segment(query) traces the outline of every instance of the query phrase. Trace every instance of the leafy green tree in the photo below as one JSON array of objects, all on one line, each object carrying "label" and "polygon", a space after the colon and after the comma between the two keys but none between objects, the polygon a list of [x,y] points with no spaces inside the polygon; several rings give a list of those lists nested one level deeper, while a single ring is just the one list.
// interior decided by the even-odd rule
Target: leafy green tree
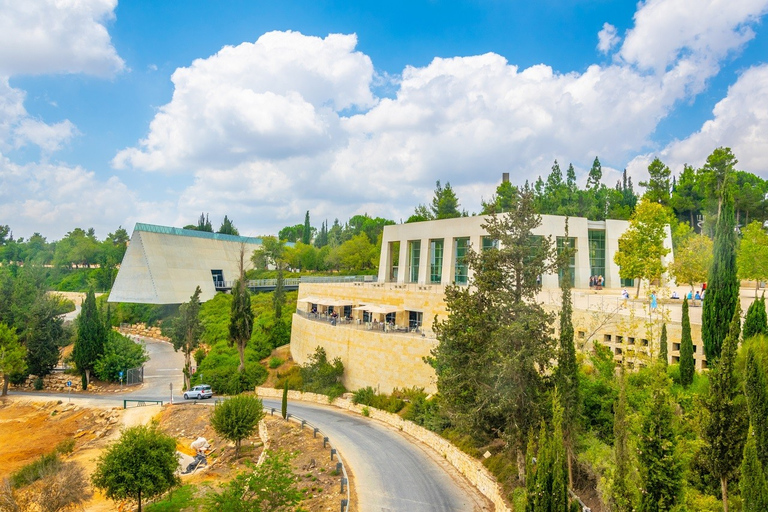
[{"label": "leafy green tree", "polygon": [[742,230],[742,237],[737,254],[736,263],[738,270],[738,278],[745,280],[755,280],[755,297],[757,297],[760,282],[768,280],[768,234],[763,230],[762,225],[758,222],[753,222]]},{"label": "leafy green tree", "polygon": [[552,318],[534,298],[541,287],[537,277],[553,269],[551,239],[532,236],[531,231],[540,225],[541,219],[535,211],[533,193],[524,190],[509,213],[489,217],[483,227],[491,237],[500,241],[499,247],[481,252],[470,251],[465,259],[474,276],[468,286],[453,286],[446,289],[447,319],[435,321],[434,329],[439,340],[428,361],[435,368],[441,401],[451,422],[480,440],[500,435],[508,436],[517,454],[519,476],[523,476],[525,443],[529,432],[537,426],[545,411],[546,386],[544,377],[549,371],[555,349],[551,326]]},{"label": "leafy green tree", "polygon": [[511,209],[514,203],[514,198],[518,193],[517,187],[513,186],[509,181],[503,181],[497,188],[495,194],[488,203],[483,202],[483,207],[482,214],[502,213]]},{"label": "leafy green tree", "polygon": [[301,501],[303,494],[298,488],[299,478],[293,471],[291,463],[292,455],[286,452],[278,451],[274,452],[269,451],[262,464],[258,466],[251,466],[249,471],[239,473],[236,477],[227,484],[223,491],[210,494],[206,499],[206,510],[210,512],[284,512],[294,510],[295,505]]},{"label": "leafy green tree", "polygon": [[281,267],[285,262],[285,257],[286,247],[283,241],[273,236],[266,236],[262,238],[262,243],[260,248],[256,249],[251,257],[251,261],[257,269],[266,269],[270,266]]},{"label": "leafy green tree", "polygon": [[692,292],[697,283],[702,283],[707,280],[708,274],[713,261],[713,243],[707,236],[693,234],[685,239],[680,247],[676,248],[674,256],[674,261],[669,268],[670,272],[678,284],[690,284]]},{"label": "leafy green tree", "polygon": [[618,512],[630,512],[634,510],[633,504],[635,500],[632,484],[630,480],[632,463],[629,448],[629,427],[627,417],[627,396],[624,369],[619,375],[619,395],[614,407],[614,421],[613,432],[614,436],[613,449],[615,468],[609,494],[609,501],[613,511]]},{"label": "leafy green tree", "polygon": [[137,502],[139,512],[141,512],[143,501],[162,494],[180,484],[180,479],[176,473],[179,464],[175,439],[161,432],[156,425],[146,426],[142,425],[125,429],[119,440],[113,444],[99,457],[96,469],[91,478],[93,486],[103,490],[107,497],[115,501],[128,499]]},{"label": "leafy green tree", "polygon": [[741,477],[740,482],[741,497],[743,502],[742,509],[743,512],[763,512],[768,510],[768,483],[765,476],[764,467],[758,456],[759,450],[752,429],[750,429],[744,449],[743,457],[740,470]]},{"label": "leafy green tree", "polygon": [[719,358],[723,341],[727,337],[729,323],[737,307],[739,292],[739,283],[737,278],[736,255],[736,248],[737,244],[733,214],[733,204],[731,198],[726,198],[717,221],[714,243],[714,260],[710,269],[706,293],[706,299],[703,303],[702,320],[702,339],[707,360],[711,365]]},{"label": "leafy green tree", "polygon": [[6,396],[10,380],[12,375],[22,374],[26,368],[25,355],[25,348],[19,341],[15,331],[0,321],[0,371],[3,375],[3,379],[2,392],[0,396]]},{"label": "leafy green tree", "polygon": [[677,439],[674,428],[674,416],[668,390],[669,384],[663,368],[659,367],[654,378],[651,403],[643,415],[638,444],[638,457],[641,479],[641,498],[639,512],[657,512],[673,510],[680,494],[682,477],[680,460],[677,453]]},{"label": "leafy green tree", "polygon": [[27,323],[22,335],[23,342],[27,350],[26,361],[29,372],[37,377],[42,378],[49,374],[58,362],[60,355],[59,348],[66,344],[66,335],[61,316],[61,308],[59,299],[46,295],[40,295],[32,306]]},{"label": "leafy green tree", "polygon": [[222,234],[226,234],[238,236],[239,232],[227,215],[226,214],[223,221],[218,231],[218,233]]},{"label": "leafy green tree", "polygon": [[287,242],[294,243],[301,240],[303,234],[304,228],[304,224],[298,224],[294,226],[287,226],[280,230],[278,234],[278,240]]},{"label": "leafy green tree", "polygon": [[99,358],[104,352],[104,346],[107,334],[104,324],[96,304],[94,290],[90,288],[83,302],[77,325],[77,336],[72,354],[72,358],[81,375],[85,375],[86,385],[90,384],[90,376]]},{"label": "leafy green tree", "polygon": [[702,210],[703,204],[703,195],[701,194],[695,169],[686,163],[672,192],[670,200],[670,204],[680,220],[684,220],[688,222],[690,226],[696,226],[696,215]]},{"label": "leafy green tree", "polygon": [[740,307],[733,311],[728,333],[722,346],[722,353],[710,373],[710,386],[708,395],[704,398],[704,405],[707,413],[702,436],[706,442],[705,455],[710,470],[720,483],[724,511],[728,512],[728,482],[738,469],[739,462],[742,456],[748,425],[747,410],[745,399],[734,371],[734,366],[740,331]]},{"label": "leafy green tree", "polygon": [[[566,247],[559,256],[559,267],[564,276],[560,281],[562,297],[558,354],[557,361],[556,378],[562,410],[563,420],[562,424],[567,454],[568,485],[573,486],[573,480],[572,461],[577,427],[580,414],[579,407],[581,402],[579,394],[579,370],[575,352],[574,331],[572,319],[573,309],[571,291],[570,258],[573,253],[571,248]],[[565,238],[568,239],[568,223],[566,218]]]},{"label": "leafy green tree", "polygon": [[671,170],[657,157],[648,165],[649,180],[644,182],[640,182],[639,185],[646,188],[646,191],[642,199],[652,203],[657,203],[667,207],[670,201],[670,184]]},{"label": "leafy green tree", "polygon": [[757,449],[758,457],[763,468],[768,468],[768,384],[766,380],[765,369],[757,357],[753,348],[748,347],[745,368],[745,381],[744,385],[752,431]]},{"label": "leafy green tree", "polygon": [[[668,335],[667,330],[666,323],[663,323],[660,338],[660,342],[659,359],[665,367],[668,365]],[[687,303],[687,298],[683,301]]]},{"label": "leafy green tree", "polygon": [[378,256],[379,252],[375,245],[371,244],[368,238],[364,233],[355,236],[351,239],[343,243],[336,251],[342,268],[353,270],[362,270],[374,268],[378,265]]},{"label": "leafy green tree", "polygon": [[768,334],[768,315],[766,314],[765,295],[764,295],[759,299],[755,299],[749,307],[746,316],[743,328],[743,337],[745,340],[760,334]]},{"label": "leafy green tree", "polygon": [[258,423],[264,416],[262,400],[249,395],[237,395],[216,405],[210,419],[211,425],[216,432],[227,440],[235,442],[236,457],[239,453],[242,440],[252,435],[257,428]]},{"label": "leafy green tree", "polygon": [[687,297],[683,299],[682,312],[682,316],[681,325],[682,329],[680,349],[679,348],[680,356],[679,364],[680,366],[680,376],[681,384],[686,387],[690,385],[693,381],[693,377],[695,372],[695,362],[693,354],[693,347],[689,314],[689,307]]},{"label": "leafy green tree", "polygon": [[142,344],[136,343],[130,339],[114,331],[109,331],[104,348],[104,352],[99,358],[94,366],[94,373],[100,380],[105,381],[120,382],[120,372],[143,365],[149,358],[145,348]]},{"label": "leafy green tree", "polygon": [[181,350],[184,355],[185,361],[184,371],[185,389],[191,389],[191,363],[192,355],[199,346],[201,337],[203,330],[203,326],[200,317],[200,301],[201,289],[197,286],[189,302],[182,304],[179,308],[178,314],[172,321],[170,336],[175,352]]},{"label": "leafy green tree", "polygon": [[637,279],[636,297],[639,297],[641,280],[645,279],[650,281],[661,277],[665,269],[661,258],[669,253],[670,249],[664,247],[665,229],[668,221],[667,213],[661,205],[644,199],[637,207],[630,221],[628,229],[621,236],[618,242],[619,248],[614,257],[614,262],[620,267],[619,274],[623,279]]}]

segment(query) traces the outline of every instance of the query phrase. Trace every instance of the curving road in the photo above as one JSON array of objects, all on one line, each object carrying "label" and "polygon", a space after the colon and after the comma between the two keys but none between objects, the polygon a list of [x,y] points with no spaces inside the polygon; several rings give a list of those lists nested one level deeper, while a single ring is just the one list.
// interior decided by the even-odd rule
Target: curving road
[{"label": "curving road", "polygon": [[[338,409],[300,402],[289,402],[288,411],[320,428],[330,439],[334,447],[338,448],[347,466],[353,471],[356,481],[356,490],[360,512],[430,512],[477,511],[490,509],[478,492],[463,480],[454,468],[417,442],[396,431],[373,420],[356,416]],[[280,401],[264,399],[264,406],[280,409]]]},{"label": "curving road", "polygon": [[[359,512],[468,512],[492,510],[492,506],[444,460],[418,442],[399,432],[374,420],[357,416],[333,407],[299,402],[289,402],[289,412],[317,426],[328,436],[343,457],[346,467],[354,473]],[[174,402],[181,402],[183,354],[175,352],[169,343],[145,339],[150,358],[145,367],[143,386],[133,391],[109,395],[96,395],[85,393],[71,394],[72,401],[94,406],[121,406],[124,398],[168,401],[170,397],[169,384],[173,383]],[[63,398],[61,394],[12,392],[16,395]],[[264,399],[264,406],[280,409],[279,401]],[[213,403],[212,399],[202,403]]]}]

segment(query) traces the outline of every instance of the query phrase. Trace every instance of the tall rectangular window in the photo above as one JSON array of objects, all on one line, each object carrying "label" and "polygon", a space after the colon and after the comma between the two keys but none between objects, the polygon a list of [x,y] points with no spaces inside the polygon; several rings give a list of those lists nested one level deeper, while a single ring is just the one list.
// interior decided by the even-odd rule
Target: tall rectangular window
[{"label": "tall rectangular window", "polygon": [[[566,247],[571,248],[571,254],[569,264],[571,286],[574,286],[575,282],[575,255],[576,239],[572,237],[567,238],[563,237],[557,237],[557,252],[559,256]],[[558,273],[559,285],[562,281],[564,272],[560,269]]]},{"label": "tall rectangular window", "polygon": [[420,240],[413,241],[408,241],[408,252],[409,274],[410,282],[414,283],[418,282],[419,271],[420,255]]},{"label": "tall rectangular window", "polygon": [[443,257],[444,239],[437,239],[435,240],[430,240],[430,274],[429,283],[440,283],[442,280],[442,267]]},{"label": "tall rectangular window", "polygon": [[466,259],[467,252],[469,247],[469,237],[455,238],[455,276],[454,280],[456,284],[467,284],[468,278],[468,269]]},{"label": "tall rectangular window", "polygon": [[389,243],[390,264],[389,281],[393,282],[397,281],[399,268],[400,245],[399,241]]},{"label": "tall rectangular window", "polygon": [[482,251],[488,250],[494,248],[499,250],[499,240],[493,238],[489,236],[482,236]]},{"label": "tall rectangular window", "polygon": [[606,257],[605,254],[605,231],[599,230],[588,230],[588,239],[590,266],[590,276],[603,276],[605,280],[606,273],[605,266]]}]

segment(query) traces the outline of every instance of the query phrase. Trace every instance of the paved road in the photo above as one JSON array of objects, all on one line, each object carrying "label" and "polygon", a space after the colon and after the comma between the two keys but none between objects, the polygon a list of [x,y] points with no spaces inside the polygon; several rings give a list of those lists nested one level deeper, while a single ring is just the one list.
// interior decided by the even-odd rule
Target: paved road
[{"label": "paved road", "polygon": [[[333,445],[339,449],[347,467],[353,471],[357,483],[356,488],[360,512],[445,512],[482,510],[483,501],[478,497],[479,493],[465,482],[460,475],[444,461],[417,442],[398,432],[373,420],[356,416],[338,409],[299,402],[290,402],[288,408],[289,412],[312,423],[328,435]],[[280,401],[265,399],[265,406],[280,409]]]}]

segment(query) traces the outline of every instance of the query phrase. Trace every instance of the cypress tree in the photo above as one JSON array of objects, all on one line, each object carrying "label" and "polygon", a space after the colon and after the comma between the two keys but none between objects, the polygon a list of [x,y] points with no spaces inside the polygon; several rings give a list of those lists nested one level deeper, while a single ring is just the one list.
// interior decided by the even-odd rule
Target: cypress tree
[{"label": "cypress tree", "polygon": [[762,298],[754,300],[748,309],[743,328],[743,339],[747,339],[760,334],[768,334],[768,318],[766,314],[765,301],[765,296],[763,292]]},{"label": "cypress tree", "polygon": [[663,368],[659,364],[653,386],[652,402],[644,413],[638,449],[638,459],[640,464],[641,486],[642,497],[639,508],[640,512],[659,512],[671,510],[676,504],[681,487],[681,471],[679,459],[676,454],[677,440],[673,426],[674,415],[670,401],[668,389],[669,385]]},{"label": "cypress tree", "polygon": [[766,382],[765,370],[751,347],[747,351],[745,370],[745,392],[747,400],[750,421],[754,435],[758,456],[763,467],[768,469],[768,386]]},{"label": "cypress tree", "polygon": [[[556,389],[553,395],[553,410],[552,435],[549,434],[545,423],[541,422],[538,453],[534,471],[530,470],[531,461],[528,461],[526,470],[529,475],[533,472],[534,483],[530,486],[526,485],[529,490],[528,502],[526,508],[527,512],[566,512],[568,508],[568,490],[566,452],[563,437],[563,411],[558,393]],[[529,450],[531,447],[531,443],[529,438]]]},{"label": "cypress tree", "polygon": [[302,235],[302,243],[309,245],[311,240],[311,231],[309,211],[307,211],[305,215],[304,225]]},{"label": "cypress tree", "polygon": [[281,414],[283,418],[283,419],[287,419],[287,407],[288,385],[288,380],[286,379],[284,386],[281,405]]},{"label": "cypress tree", "polygon": [[569,478],[567,464],[567,455],[564,440],[563,422],[564,418],[564,411],[560,401],[558,390],[556,388],[553,397],[553,431],[551,443],[552,468],[553,472],[552,479],[552,499],[550,507],[546,510],[555,512],[560,511],[566,512],[569,506],[568,493]]},{"label": "cypress tree", "polygon": [[765,477],[764,468],[758,455],[759,451],[755,437],[754,432],[750,429],[744,449],[743,459],[740,467],[741,475],[740,486],[742,501],[742,512],[765,512],[768,508],[768,484]]},{"label": "cypress tree", "polygon": [[703,401],[708,414],[704,427],[703,436],[708,445],[705,449],[705,457],[713,475],[720,480],[724,512],[728,512],[728,482],[738,468],[739,461],[743,454],[743,449],[748,426],[745,397],[741,390],[734,371],[734,366],[740,331],[740,308],[735,308],[729,327],[729,332],[723,344],[721,356],[710,373],[710,385],[709,394]]},{"label": "cypress tree", "polygon": [[[576,358],[572,317],[573,308],[572,304],[570,267],[569,263],[572,250],[567,243],[560,256],[560,268],[563,273],[563,277],[560,282],[562,294],[562,306],[560,314],[560,328],[558,362],[556,377],[562,405],[564,440],[567,453],[568,482],[569,486],[573,486],[572,464],[575,430],[578,424],[580,399],[579,394],[578,366]],[[568,240],[568,220],[566,217],[565,236]]]},{"label": "cypress tree", "polygon": [[706,294],[706,298],[703,302],[702,321],[702,338],[706,357],[709,364],[713,365],[720,356],[723,344],[728,332],[728,324],[738,303],[739,283],[737,278],[736,255],[737,237],[736,239],[733,201],[726,187],[723,187],[723,196],[722,207],[717,221],[714,240],[714,260],[709,272]]},{"label": "cypress tree", "polygon": [[668,365],[668,339],[666,323],[662,324],[662,329],[660,337],[660,342],[659,359],[661,360],[665,367]]},{"label": "cypress tree", "polygon": [[680,348],[680,360],[679,358],[681,384],[686,387],[692,383],[695,370],[695,361],[693,355],[693,348],[690,323],[689,314],[689,310],[687,298],[684,298],[682,309],[682,332]]},{"label": "cypress tree", "polygon": [[77,336],[73,350],[72,357],[78,370],[85,378],[86,387],[90,382],[90,375],[99,357],[103,354],[106,332],[97,307],[93,288],[90,288],[82,305],[77,324]]},{"label": "cypress tree", "polygon": [[245,266],[245,250],[242,246],[240,250],[239,271],[239,278],[233,285],[231,292],[233,296],[230,313],[229,334],[229,338],[228,342],[229,346],[237,345],[240,361],[238,369],[239,373],[243,373],[245,369],[245,360],[244,353],[245,347],[250,339],[252,334],[254,314],[251,308],[250,293],[246,285]]},{"label": "cypress tree", "polygon": [[629,481],[631,465],[628,441],[627,402],[625,378],[623,368],[619,376],[619,395],[614,407],[614,448],[615,470],[613,477],[613,484],[610,490],[610,498],[612,509],[616,512],[630,512],[634,510],[633,503],[633,495]]}]

